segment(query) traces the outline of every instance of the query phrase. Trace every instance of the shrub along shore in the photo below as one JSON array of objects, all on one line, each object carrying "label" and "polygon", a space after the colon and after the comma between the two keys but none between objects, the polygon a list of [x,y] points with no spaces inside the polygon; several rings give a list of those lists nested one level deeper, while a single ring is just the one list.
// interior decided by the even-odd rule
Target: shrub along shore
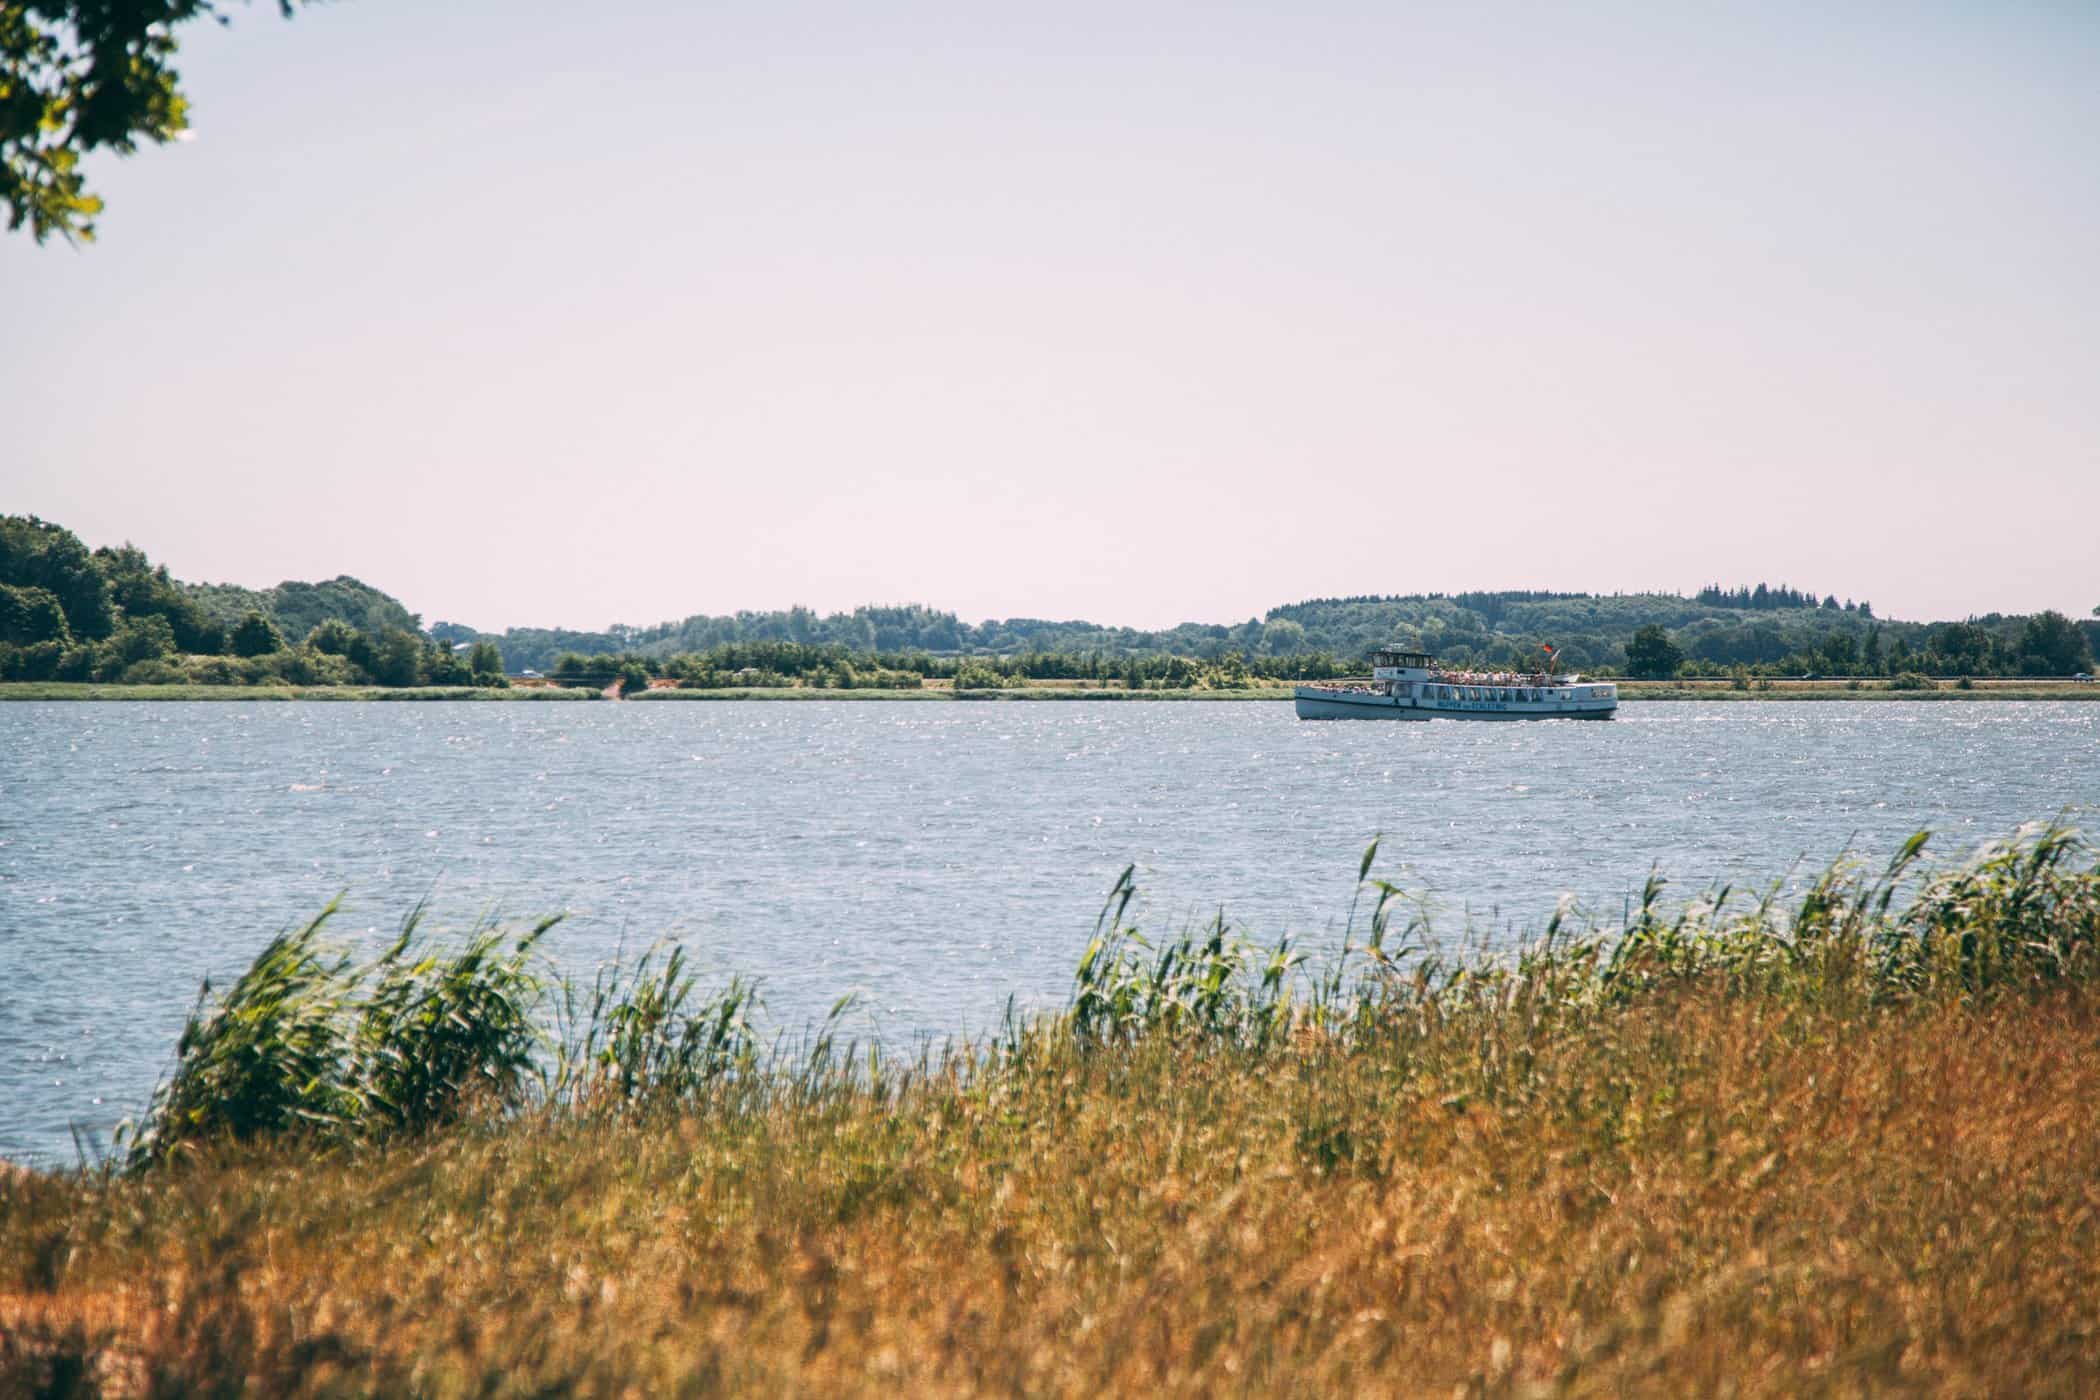
[{"label": "shrub along shore", "polygon": [[1366,852],[1341,957],[1249,943],[1224,922],[1151,941],[1130,925],[1127,872],[1082,954],[1066,1010],[900,1058],[846,1040],[839,1015],[792,1043],[761,1044],[753,987],[699,988],[674,948],[581,985],[548,981],[537,958],[552,924],[431,941],[414,925],[372,962],[329,951],[326,917],[276,938],[240,981],[201,1002],[148,1114],[102,1169],[0,1176],[0,1391],[376,1393],[1417,1390],[2091,1392],[2100,1381],[2100,1133],[2100,871],[2091,848],[2057,824],[1927,870],[1922,834],[1877,868],[1841,861],[1796,895],[1710,893],[1673,905],[1658,878],[1619,926],[1556,914],[1537,941],[1511,957],[1442,953]]}]

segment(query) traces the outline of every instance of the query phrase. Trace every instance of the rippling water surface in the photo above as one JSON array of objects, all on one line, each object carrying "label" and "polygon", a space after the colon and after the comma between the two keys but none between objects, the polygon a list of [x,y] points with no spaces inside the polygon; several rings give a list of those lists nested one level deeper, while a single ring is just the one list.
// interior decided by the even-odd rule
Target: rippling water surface
[{"label": "rippling water surface", "polygon": [[898,1042],[994,1025],[1011,994],[1024,1006],[1058,1003],[1105,890],[1125,863],[1138,863],[1150,922],[1172,926],[1222,905],[1259,933],[1333,934],[1366,841],[1383,831],[1385,874],[1432,897],[1447,931],[1536,927],[1564,891],[1613,916],[1656,864],[1684,887],[1732,877],[1763,880],[1852,844],[1879,856],[1921,825],[1939,829],[1950,852],[2069,805],[2100,803],[2100,706],[2064,704],[1629,703],[1613,724],[1297,723],[1285,704],[858,704],[0,704],[0,1156],[70,1157],[74,1124],[98,1135],[145,1103],[202,978],[237,972],[271,934],[348,890],[346,931],[387,928],[427,894],[444,922],[570,910],[550,949],[572,971],[666,935],[685,940],[703,968],[760,976],[774,1025],[797,1030],[848,989],[862,993],[860,1031]]}]

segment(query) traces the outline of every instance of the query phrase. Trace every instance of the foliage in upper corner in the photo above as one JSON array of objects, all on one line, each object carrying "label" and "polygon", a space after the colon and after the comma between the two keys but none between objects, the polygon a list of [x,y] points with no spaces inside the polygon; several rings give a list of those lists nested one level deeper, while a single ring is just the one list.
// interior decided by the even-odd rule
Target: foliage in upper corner
[{"label": "foliage in upper corner", "polygon": [[[55,232],[69,241],[92,241],[103,201],[87,189],[81,157],[100,149],[130,155],[142,140],[163,144],[188,129],[188,102],[173,64],[178,48],[175,32],[179,25],[205,17],[225,22],[221,4],[207,0],[0,0],[0,200],[6,201],[9,231],[25,227],[39,244]],[[281,13],[288,18],[298,0],[276,0]]]}]

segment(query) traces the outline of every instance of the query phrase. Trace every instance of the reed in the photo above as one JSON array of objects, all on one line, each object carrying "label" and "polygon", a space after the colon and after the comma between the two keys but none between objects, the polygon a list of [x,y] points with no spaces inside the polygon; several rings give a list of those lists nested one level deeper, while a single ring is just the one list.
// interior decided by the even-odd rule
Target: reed
[{"label": "reed", "polygon": [[177,1045],[173,1071],[156,1092],[145,1122],[118,1132],[130,1166],[141,1168],[206,1147],[284,1135],[315,1143],[430,1129],[456,1120],[470,1107],[504,1111],[525,1103],[543,1033],[536,1019],[546,986],[530,961],[535,944],[558,920],[547,918],[515,937],[484,924],[453,952],[428,950],[418,938],[424,908],[412,910],[391,946],[365,965],[324,944],[324,928],[339,909],[339,899],[302,927],[277,935],[228,991],[214,999],[207,981]]},{"label": "reed", "polygon": [[734,1075],[751,1076],[758,1066],[758,1040],[751,1021],[760,1004],[755,984],[737,977],[715,996],[700,996],[683,947],[659,944],[647,951],[631,970],[617,963],[597,973],[586,994],[573,982],[564,982],[557,1035],[558,1061],[550,1101],[583,1115],[613,1113],[694,1099]]},{"label": "reed", "polygon": [[[202,1002],[142,1140],[158,1147],[108,1170],[0,1179],[0,1391],[71,1381],[107,1391],[413,1392],[1368,1390],[2086,1393],[2100,1383],[2100,1133],[2100,866],[2060,821],[1937,865],[1919,836],[1882,862],[1839,861],[1794,892],[1707,890],[1679,903],[1658,876],[1624,918],[1601,923],[1564,908],[1516,955],[1451,951],[1366,851],[1342,946],[1324,958],[1247,938],[1222,918],[1163,939],[1131,926],[1131,874],[1111,892],[1060,1014],[1012,1018],[995,1038],[890,1059],[843,1036],[841,1016],[763,1051],[747,983],[707,991],[671,946],[572,986],[531,970],[543,927],[430,950],[412,921],[394,955],[361,966],[324,950],[325,919],[275,940],[240,983]],[[445,1069],[386,1093],[418,1052]]]}]

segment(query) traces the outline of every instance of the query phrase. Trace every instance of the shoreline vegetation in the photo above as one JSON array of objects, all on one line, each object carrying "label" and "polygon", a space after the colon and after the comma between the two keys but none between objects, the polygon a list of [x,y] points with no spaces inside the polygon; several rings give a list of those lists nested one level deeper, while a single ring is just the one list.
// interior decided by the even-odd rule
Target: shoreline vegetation
[{"label": "shoreline vegetation", "polygon": [[1623,919],[1600,925],[1564,909],[1519,953],[1444,952],[1365,851],[1339,959],[1251,941],[1225,921],[1151,938],[1130,924],[1131,873],[1116,882],[1059,1012],[1015,1018],[986,1041],[892,1052],[848,1038],[844,1015],[764,1048],[751,984],[702,989],[673,946],[576,984],[541,971],[554,922],[432,939],[410,918],[391,948],[362,964],[330,948],[324,915],[273,940],[240,980],[201,998],[145,1119],[98,1168],[0,1174],[0,1392],[283,1393],[1350,1391],[2089,1391],[2100,1383],[2100,1133],[2100,862],[2061,821],[1929,866],[1923,832],[1877,864],[1842,859],[1795,893],[1710,891],[1675,904],[1657,876]]},{"label": "shoreline vegetation", "polygon": [[1456,670],[1525,673],[1545,663],[1591,677],[1779,694],[1801,679],[1828,678],[1869,695],[1878,687],[1932,693],[1939,678],[1977,689],[2008,677],[2042,689],[2093,672],[2100,622],[2051,611],[1930,623],[1880,618],[1869,604],[1781,586],[1612,595],[1519,590],[1309,599],[1233,625],[1186,623],[1160,631],[1019,617],[975,623],[917,604],[821,615],[801,606],[591,632],[527,627],[489,633],[454,622],[425,623],[397,599],[350,576],[257,589],[180,582],[133,545],[91,551],[70,530],[34,517],[0,515],[0,683],[147,686],[156,698],[199,698],[170,691],[181,686],[329,695],[379,686],[437,699],[514,685],[638,693],[674,685],[683,691],[867,690],[1223,692],[1246,693],[1361,674],[1377,647],[1432,652]]},{"label": "shoreline vegetation", "polygon": [[[1240,688],[1145,690],[1039,681],[1017,686],[958,689],[938,683],[909,688],[794,686],[737,686],[707,689],[654,686],[615,698],[591,687],[515,684],[503,688],[467,686],[243,686],[69,682],[0,682],[0,701],[329,702],[507,701],[522,702],[596,701],[614,698],[645,702],[844,701],[979,702],[1176,702],[1289,700],[1294,692],[1292,683],[1250,685]],[[1739,687],[1727,681],[1617,681],[1621,702],[1730,701],[1854,701],[1877,702],[2100,701],[2100,684],[1983,678],[1964,686],[1957,680],[1934,681],[1930,689],[1873,680],[1779,681]]]}]

